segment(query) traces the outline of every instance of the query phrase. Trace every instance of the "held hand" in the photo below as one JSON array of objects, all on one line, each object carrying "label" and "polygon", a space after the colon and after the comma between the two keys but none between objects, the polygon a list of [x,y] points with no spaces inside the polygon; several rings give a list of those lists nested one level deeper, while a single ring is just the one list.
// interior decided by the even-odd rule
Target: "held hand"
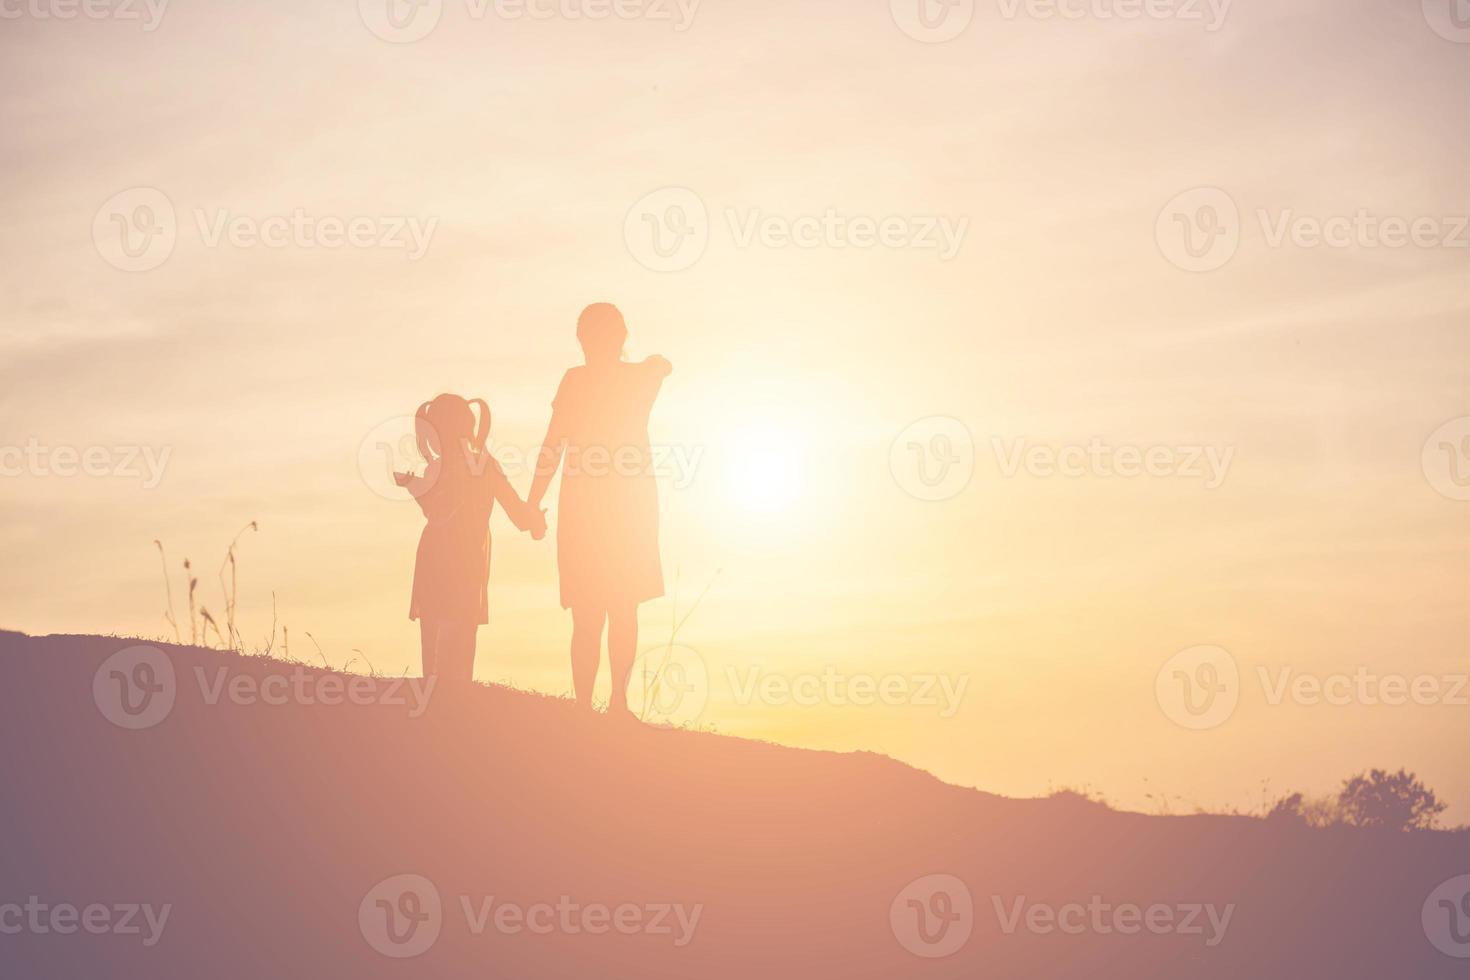
[{"label": "held hand", "polygon": [[546,509],[539,509],[532,524],[528,529],[533,540],[539,541],[545,538],[547,531]]},{"label": "held hand", "polygon": [[393,476],[394,480],[398,487],[408,487],[410,483],[414,478],[413,474],[394,471]]}]

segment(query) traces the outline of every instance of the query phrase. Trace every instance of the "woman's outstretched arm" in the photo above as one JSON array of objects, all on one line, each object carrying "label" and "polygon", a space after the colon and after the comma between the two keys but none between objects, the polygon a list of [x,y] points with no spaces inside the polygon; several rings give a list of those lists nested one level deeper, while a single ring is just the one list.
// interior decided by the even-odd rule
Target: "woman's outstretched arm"
[{"label": "woman's outstretched arm", "polygon": [[544,512],[520,498],[497,464],[493,473],[495,499],[500,504],[513,524],[521,531],[529,531],[538,538],[545,533]]},{"label": "woman's outstretched arm", "polygon": [[565,449],[566,440],[557,412],[554,412],[537,458],[534,478],[527,501],[528,506],[535,511],[540,511],[542,502],[553,478],[560,466]]}]

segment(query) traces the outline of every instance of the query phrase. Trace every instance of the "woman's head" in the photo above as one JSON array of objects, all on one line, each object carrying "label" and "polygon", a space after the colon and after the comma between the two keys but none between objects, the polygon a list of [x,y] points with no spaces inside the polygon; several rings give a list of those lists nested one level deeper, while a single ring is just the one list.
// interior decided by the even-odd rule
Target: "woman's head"
[{"label": "woman's head", "polygon": [[576,334],[588,364],[618,361],[622,356],[627,334],[627,329],[623,316],[615,305],[608,303],[595,303],[585,309],[578,318]]},{"label": "woman's head", "polygon": [[[491,414],[486,402],[481,399],[469,401],[458,395],[442,394],[431,401],[423,403],[416,412],[415,425],[416,439],[420,452],[426,460],[442,459],[455,449],[470,452],[484,451],[490,431]],[[478,424],[475,417],[474,405],[481,409]]]}]

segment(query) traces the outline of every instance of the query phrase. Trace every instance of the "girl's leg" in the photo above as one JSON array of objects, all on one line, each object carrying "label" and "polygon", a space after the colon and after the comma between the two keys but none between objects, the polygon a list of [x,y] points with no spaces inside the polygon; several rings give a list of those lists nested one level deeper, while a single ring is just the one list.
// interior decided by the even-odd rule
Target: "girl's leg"
[{"label": "girl's leg", "polygon": [[438,622],[427,617],[421,617],[420,622],[421,636],[422,676],[426,678],[436,675],[438,671],[438,662],[437,651],[439,628]]},{"label": "girl's leg", "polygon": [[604,610],[587,607],[574,607],[572,611],[573,619],[573,631],[571,643],[571,657],[575,697],[579,706],[590,709],[600,659],[603,627],[606,616]]},{"label": "girl's leg", "polygon": [[627,687],[631,671],[635,661],[638,635],[637,604],[630,604],[611,608],[608,615],[608,640],[609,658],[612,680],[611,711],[627,711]]}]

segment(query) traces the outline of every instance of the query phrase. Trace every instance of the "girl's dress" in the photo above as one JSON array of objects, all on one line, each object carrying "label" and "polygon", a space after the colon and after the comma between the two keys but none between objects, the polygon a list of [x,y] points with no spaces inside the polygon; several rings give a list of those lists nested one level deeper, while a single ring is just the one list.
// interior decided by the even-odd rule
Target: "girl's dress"
[{"label": "girl's dress", "polygon": [[488,583],[491,549],[489,522],[495,501],[499,499],[514,523],[524,530],[527,518],[525,507],[510,486],[500,466],[489,453],[477,453],[467,459],[453,454],[431,464],[427,473],[410,487],[428,520],[417,550],[409,619],[451,621],[481,625],[488,623]]},{"label": "girl's dress", "polygon": [[653,362],[576,367],[566,372],[553,402],[553,425],[567,441],[557,518],[557,553],[562,608],[607,609],[634,604],[664,595],[658,536],[659,508],[647,429],[649,414],[668,369]]}]

